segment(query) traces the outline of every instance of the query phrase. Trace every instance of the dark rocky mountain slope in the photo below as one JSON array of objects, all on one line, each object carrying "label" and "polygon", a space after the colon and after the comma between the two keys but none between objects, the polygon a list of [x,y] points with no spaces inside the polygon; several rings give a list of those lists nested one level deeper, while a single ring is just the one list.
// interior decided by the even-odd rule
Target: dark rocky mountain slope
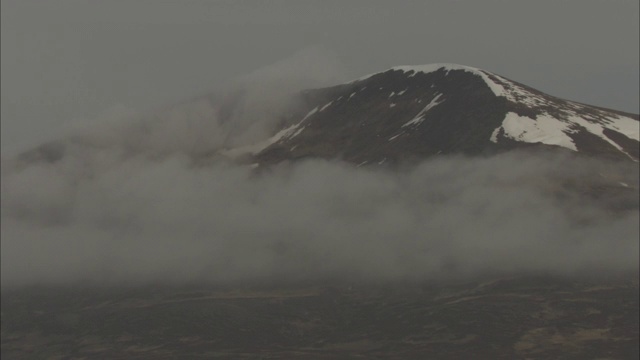
[{"label": "dark rocky mountain slope", "polygon": [[[398,67],[345,84],[329,88],[306,91],[301,95],[310,109],[306,115],[301,116],[264,143],[243,149],[253,153],[260,162],[271,162],[308,157],[337,158],[358,164],[392,162],[443,154],[463,153],[472,155],[542,144],[571,150],[586,154],[638,160],[638,115],[581,104],[553,97],[521,84],[485,71],[463,66],[437,65]],[[232,155],[242,153],[242,149],[233,149]]]}]

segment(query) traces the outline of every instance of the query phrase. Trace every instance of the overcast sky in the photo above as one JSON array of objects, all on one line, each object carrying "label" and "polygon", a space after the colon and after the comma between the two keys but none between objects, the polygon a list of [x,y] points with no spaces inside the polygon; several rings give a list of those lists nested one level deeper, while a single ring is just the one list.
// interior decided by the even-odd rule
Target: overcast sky
[{"label": "overcast sky", "polygon": [[347,80],[396,65],[450,62],[483,68],[563,98],[636,113],[639,109],[639,4],[637,0],[473,1],[386,1],[366,0],[336,1],[195,1],[187,0],[71,1],[2,0],[1,18],[2,122],[2,155],[7,156],[61,134],[73,123],[95,121],[115,107],[145,109],[209,91],[232,79],[311,47],[322,50],[327,59],[338,59],[340,66],[336,71]]}]

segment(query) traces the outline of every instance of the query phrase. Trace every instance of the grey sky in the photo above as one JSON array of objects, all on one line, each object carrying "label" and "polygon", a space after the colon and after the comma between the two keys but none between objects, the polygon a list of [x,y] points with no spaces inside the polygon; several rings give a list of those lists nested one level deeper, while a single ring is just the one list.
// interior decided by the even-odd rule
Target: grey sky
[{"label": "grey sky", "polygon": [[304,48],[316,46],[326,50],[328,58],[338,57],[342,64],[339,73],[346,80],[396,65],[450,62],[480,67],[564,98],[637,113],[639,109],[639,5],[637,0],[487,1],[381,1],[362,0],[340,1],[163,1],[159,0],[113,1],[70,1],[2,0],[2,96],[2,155],[6,156],[63,133],[71,123],[94,121],[115,106],[144,109],[205,92],[246,73],[288,57]]}]

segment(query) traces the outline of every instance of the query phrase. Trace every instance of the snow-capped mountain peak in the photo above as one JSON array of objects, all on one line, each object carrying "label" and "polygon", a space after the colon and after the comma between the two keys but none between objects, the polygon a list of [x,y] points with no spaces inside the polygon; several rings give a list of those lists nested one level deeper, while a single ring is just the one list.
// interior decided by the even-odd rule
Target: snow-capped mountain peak
[{"label": "snow-capped mountain peak", "polygon": [[[338,156],[358,163],[426,156],[453,152],[474,153],[537,144],[559,147],[578,152],[626,158],[638,162],[639,121],[637,115],[587,105],[550,96],[527,86],[481,69],[462,65],[441,63],[435,64],[393,67],[385,71],[367,75],[345,84],[323,89],[312,90],[305,93],[311,110],[298,121],[292,121],[285,132],[280,132],[269,141],[269,145],[256,153],[260,159],[294,158],[312,156]],[[366,159],[374,154],[377,159]]]}]

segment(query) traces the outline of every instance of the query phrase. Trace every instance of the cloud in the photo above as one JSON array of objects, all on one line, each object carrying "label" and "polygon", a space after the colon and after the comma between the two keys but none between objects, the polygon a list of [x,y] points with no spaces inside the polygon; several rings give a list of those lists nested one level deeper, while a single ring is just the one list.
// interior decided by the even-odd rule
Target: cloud
[{"label": "cloud", "polygon": [[1,186],[1,285],[83,282],[102,283],[285,281],[300,281],[329,278],[371,281],[447,279],[494,273],[529,273],[580,274],[589,272],[638,270],[638,165],[537,153],[515,152],[486,158],[438,157],[407,169],[360,168],[336,161],[310,160],[276,166],[263,171],[218,160],[212,154],[221,149],[249,144],[273,134],[284,113],[299,105],[292,95],[300,89],[328,84],[340,73],[340,62],[329,52],[315,46],[249,75],[217,94],[201,97],[146,114],[118,107],[94,124],[37,151],[57,161],[38,161],[38,155],[23,163],[3,158]]},{"label": "cloud", "polygon": [[638,268],[638,190],[621,186],[608,197],[579,195],[562,189],[570,182],[589,183],[594,178],[593,189],[620,175],[629,184],[638,184],[637,165],[603,163],[596,160],[557,158],[525,153],[504,154],[488,158],[444,157],[426,161],[414,168],[395,171],[376,168],[357,168],[349,164],[317,160],[283,165],[258,173],[247,167],[218,163],[208,167],[196,167],[187,156],[176,154],[157,160],[140,155],[122,160],[106,150],[97,150],[93,157],[112,160],[90,161],[77,156],[68,156],[58,163],[34,165],[21,170],[2,171],[2,285],[79,282],[126,283],[204,281],[218,283],[245,281],[298,281],[337,277],[356,281],[419,280],[461,278],[487,273],[537,273],[572,274],[597,271],[626,271]]},{"label": "cloud", "polygon": [[111,148],[130,155],[143,153],[156,156],[179,153],[195,156],[214,152],[218,150],[252,144],[273,135],[287,114],[301,106],[300,97],[296,96],[300,90],[330,85],[342,78],[344,70],[338,57],[331,51],[319,46],[309,46],[273,64],[265,66],[229,83],[221,85],[220,89],[209,95],[197,97],[151,111],[145,112],[120,105],[115,106],[90,120],[84,119],[73,122],[65,132],[66,138],[73,140],[66,145],[77,148],[70,150],[83,152],[85,147]]},{"label": "cloud", "polygon": [[301,89],[315,88],[334,85],[344,81],[346,70],[338,56],[333,51],[318,45],[303,48],[290,56],[277,62],[254,71],[238,79],[229,87],[231,94],[241,95],[234,104],[233,110],[228,119],[224,119],[224,131],[227,135],[224,146],[238,146],[250,144],[263,139],[268,135],[272,135],[275,126],[282,121],[282,115],[296,108],[300,100],[295,96]]}]

